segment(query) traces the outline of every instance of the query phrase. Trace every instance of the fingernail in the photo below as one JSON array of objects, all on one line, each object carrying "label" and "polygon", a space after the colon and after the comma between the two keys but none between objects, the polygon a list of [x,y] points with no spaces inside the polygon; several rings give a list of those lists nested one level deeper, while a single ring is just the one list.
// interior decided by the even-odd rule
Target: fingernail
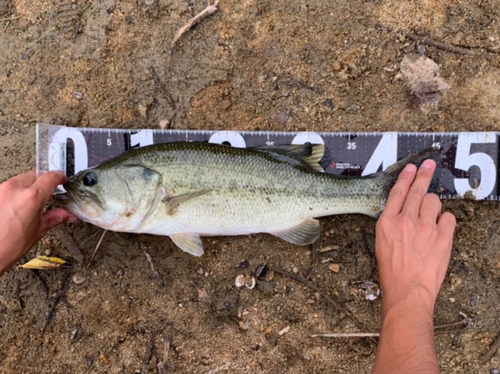
[{"label": "fingernail", "polygon": [[430,169],[434,167],[435,163],[433,160],[428,159],[424,161],[421,166],[422,166],[422,168]]},{"label": "fingernail", "polygon": [[78,222],[78,218],[76,217],[71,217],[67,219],[67,222],[70,223],[74,224]]},{"label": "fingernail", "polygon": [[403,170],[403,171],[408,172],[414,172],[416,170],[416,166],[412,164],[407,164]]}]

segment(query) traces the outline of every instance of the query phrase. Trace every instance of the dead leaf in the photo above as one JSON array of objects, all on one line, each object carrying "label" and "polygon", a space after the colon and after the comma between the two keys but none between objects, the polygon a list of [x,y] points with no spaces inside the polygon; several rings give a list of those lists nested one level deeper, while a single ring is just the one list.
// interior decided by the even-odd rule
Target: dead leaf
[{"label": "dead leaf", "polygon": [[27,269],[50,270],[55,269],[66,268],[70,266],[66,261],[56,257],[37,256],[26,263],[17,267],[20,268]]},{"label": "dead leaf", "polygon": [[450,85],[440,76],[440,68],[438,64],[428,57],[422,56],[416,57],[411,55],[403,58],[400,65],[401,72],[397,75],[397,79],[403,77],[412,90],[412,106],[417,107],[425,103],[438,103],[441,99],[441,94],[450,89]]}]

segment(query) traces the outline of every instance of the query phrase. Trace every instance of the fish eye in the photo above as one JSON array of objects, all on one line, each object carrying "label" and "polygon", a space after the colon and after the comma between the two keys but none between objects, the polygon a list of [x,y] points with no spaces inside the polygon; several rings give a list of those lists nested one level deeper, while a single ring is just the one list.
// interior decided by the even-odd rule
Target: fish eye
[{"label": "fish eye", "polygon": [[97,184],[98,180],[97,176],[94,172],[90,171],[84,175],[82,180],[84,185],[87,186],[92,186],[96,184]]}]

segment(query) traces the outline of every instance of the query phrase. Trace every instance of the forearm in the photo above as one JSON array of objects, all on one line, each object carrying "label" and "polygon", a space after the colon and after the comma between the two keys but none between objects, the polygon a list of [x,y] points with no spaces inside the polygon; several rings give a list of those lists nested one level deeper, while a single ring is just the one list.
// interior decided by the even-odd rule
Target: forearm
[{"label": "forearm", "polygon": [[395,303],[391,301],[384,301],[381,334],[373,374],[385,374],[396,373],[400,374],[411,373],[421,373],[432,374],[440,372],[435,347],[433,328],[433,302],[425,301],[416,292],[412,294],[407,294],[405,298]]}]

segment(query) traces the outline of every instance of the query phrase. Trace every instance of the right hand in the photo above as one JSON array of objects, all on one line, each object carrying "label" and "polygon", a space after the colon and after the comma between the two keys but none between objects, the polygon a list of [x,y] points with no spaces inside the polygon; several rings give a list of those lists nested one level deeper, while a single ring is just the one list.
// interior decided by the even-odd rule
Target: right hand
[{"label": "right hand", "polygon": [[390,193],[384,210],[377,224],[376,237],[376,254],[383,297],[383,302],[386,309],[408,296],[418,294],[421,298],[419,302],[424,302],[431,312],[446,273],[451,253],[453,236],[456,224],[455,217],[450,213],[441,214],[441,203],[437,195],[427,193],[436,165],[433,160],[425,160],[417,172],[415,165],[408,165],[401,173]]}]

